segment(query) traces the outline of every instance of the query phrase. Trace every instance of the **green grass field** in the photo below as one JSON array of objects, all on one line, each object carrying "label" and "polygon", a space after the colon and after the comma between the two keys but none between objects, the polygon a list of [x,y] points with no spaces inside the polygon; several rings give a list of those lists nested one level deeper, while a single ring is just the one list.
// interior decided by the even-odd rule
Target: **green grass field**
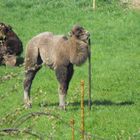
[{"label": "green grass field", "polygon": [[[33,36],[41,32],[50,31],[59,34],[67,34],[74,24],[79,24],[84,26],[91,33],[92,63],[92,108],[89,114],[87,103],[88,97],[88,74],[87,63],[81,67],[75,67],[75,73],[71,82],[67,100],[69,104],[66,112],[62,111],[58,109],[58,97],[57,88],[58,84],[56,80],[54,72],[44,67],[38,73],[33,83],[31,94],[33,101],[32,109],[26,110],[23,107],[23,86],[24,70],[23,66],[17,67],[10,67],[0,66],[0,140],[13,140],[11,139],[21,140],[43,139],[48,140],[72,140],[72,131],[69,125],[72,118],[75,120],[75,140],[81,140],[80,127],[81,123],[80,100],[80,81],[85,79],[85,139],[98,140],[140,140],[140,58],[140,11],[128,8],[120,5],[119,0],[97,0],[96,11],[93,11],[92,6],[92,0],[48,0],[0,0],[0,22],[10,24],[23,42],[24,47],[23,58],[25,52],[26,44]],[[17,134],[16,132],[7,134],[1,131],[6,128],[17,128],[21,131]],[[33,112],[41,112],[53,114],[52,116],[44,114],[39,116],[37,115],[28,116]],[[87,134],[91,134],[91,138],[88,138]]]}]

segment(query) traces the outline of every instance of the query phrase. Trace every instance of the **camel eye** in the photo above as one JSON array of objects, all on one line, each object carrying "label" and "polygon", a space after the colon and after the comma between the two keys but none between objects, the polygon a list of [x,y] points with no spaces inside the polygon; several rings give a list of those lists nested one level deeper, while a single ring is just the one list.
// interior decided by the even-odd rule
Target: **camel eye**
[{"label": "camel eye", "polygon": [[79,35],[83,34],[82,33],[79,29],[78,34]]},{"label": "camel eye", "polygon": [[84,31],[83,30],[79,30],[79,34],[82,35],[84,35]]}]

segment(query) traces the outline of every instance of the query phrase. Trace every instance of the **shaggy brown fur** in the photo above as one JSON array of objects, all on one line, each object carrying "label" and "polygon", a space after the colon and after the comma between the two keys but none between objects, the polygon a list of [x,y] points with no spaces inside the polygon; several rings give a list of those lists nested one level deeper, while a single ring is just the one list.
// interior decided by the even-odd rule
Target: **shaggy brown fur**
[{"label": "shaggy brown fur", "polygon": [[74,71],[73,70],[73,66],[74,64],[78,66],[79,66],[85,62],[89,54],[89,48],[88,50],[89,44],[88,45],[89,36],[90,34],[82,27],[77,25],[72,28],[71,33],[69,37],[67,37],[63,35],[54,35],[53,33],[49,32],[45,32],[38,35],[32,38],[27,45],[27,47],[25,59],[25,71],[26,69],[24,84],[24,98],[25,104],[27,107],[31,106],[30,97],[30,91],[31,85],[37,71],[41,68],[41,64],[43,63],[47,66],[54,70],[58,81],[60,85],[59,90],[59,105],[61,108],[65,108],[65,96],[66,96],[69,85],[69,83],[72,77]]},{"label": "shaggy brown fur", "polygon": [[[0,63],[5,62],[3,63],[7,63],[5,59],[4,58],[9,56],[10,57],[14,55],[15,56],[20,55],[22,53],[23,49],[22,43],[21,41],[16,34],[12,29],[12,27],[8,25],[3,24],[5,23],[0,23]],[[9,61],[8,63],[10,63],[10,58]]]}]

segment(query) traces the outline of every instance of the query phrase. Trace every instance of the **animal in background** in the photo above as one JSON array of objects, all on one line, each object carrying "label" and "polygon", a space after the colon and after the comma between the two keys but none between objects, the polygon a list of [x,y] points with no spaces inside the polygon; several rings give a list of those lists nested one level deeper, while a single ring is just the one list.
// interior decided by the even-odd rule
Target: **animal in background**
[{"label": "animal in background", "polygon": [[17,57],[18,56],[23,52],[23,46],[21,41],[17,35],[13,30],[11,26],[9,25],[3,24],[5,23],[0,23],[0,64],[4,64],[14,66],[16,65]]}]

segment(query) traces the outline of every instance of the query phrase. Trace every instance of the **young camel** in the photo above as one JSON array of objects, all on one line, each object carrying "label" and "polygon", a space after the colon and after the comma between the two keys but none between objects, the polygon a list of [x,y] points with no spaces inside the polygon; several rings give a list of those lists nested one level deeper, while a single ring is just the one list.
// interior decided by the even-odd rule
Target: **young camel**
[{"label": "young camel", "polygon": [[65,109],[66,105],[65,100],[70,81],[74,73],[73,66],[74,65],[80,66],[82,64],[86,61],[89,55],[89,37],[90,35],[88,31],[87,31],[82,27],[78,25],[75,25],[72,29],[70,33],[70,36],[58,35],[54,35],[53,33],[49,32],[45,32],[38,35],[32,38],[27,45],[27,47],[25,59],[25,69],[24,90],[24,100],[26,108],[31,107],[30,95],[30,91],[32,83],[33,80],[36,74],[39,70],[41,68],[42,64],[44,64],[54,70],[58,81],[60,86],[59,87],[59,92],[58,90],[59,96],[59,107],[63,109]]}]

